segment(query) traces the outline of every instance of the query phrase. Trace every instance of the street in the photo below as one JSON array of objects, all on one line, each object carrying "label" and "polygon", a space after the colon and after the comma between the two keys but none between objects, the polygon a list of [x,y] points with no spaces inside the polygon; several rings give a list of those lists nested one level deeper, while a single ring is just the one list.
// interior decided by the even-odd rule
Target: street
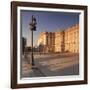
[{"label": "street", "polygon": [[33,66],[31,66],[30,53],[26,54],[26,56],[22,57],[21,68],[22,68],[21,71],[21,77],[38,77],[53,76],[59,76],[74,75],[78,75],[79,73],[79,54],[71,53],[62,53],[46,54],[34,54],[34,59],[36,68],[32,69],[31,67]]}]

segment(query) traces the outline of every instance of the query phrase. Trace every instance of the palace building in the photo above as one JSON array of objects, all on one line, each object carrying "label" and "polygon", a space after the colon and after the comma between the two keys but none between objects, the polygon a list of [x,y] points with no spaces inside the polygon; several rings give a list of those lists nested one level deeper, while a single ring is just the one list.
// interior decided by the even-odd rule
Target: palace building
[{"label": "palace building", "polygon": [[66,29],[62,31],[50,32],[41,32],[39,37],[38,40],[37,44],[39,48],[39,51],[44,53],[55,52],[70,52],[79,53],[79,25],[77,24],[73,26]]},{"label": "palace building", "polygon": [[79,52],[79,25],[77,23],[76,25],[69,28],[65,31],[65,51],[75,52]]},{"label": "palace building", "polygon": [[41,51],[45,53],[50,52],[55,52],[55,33],[53,32],[41,32],[40,37],[39,35],[38,43],[37,44],[40,50]]},{"label": "palace building", "polygon": [[65,34],[64,33],[66,32],[62,31],[57,31],[59,32],[55,32],[55,52],[64,52],[65,48],[65,43],[64,45],[65,40],[64,42],[65,35],[64,37]]}]

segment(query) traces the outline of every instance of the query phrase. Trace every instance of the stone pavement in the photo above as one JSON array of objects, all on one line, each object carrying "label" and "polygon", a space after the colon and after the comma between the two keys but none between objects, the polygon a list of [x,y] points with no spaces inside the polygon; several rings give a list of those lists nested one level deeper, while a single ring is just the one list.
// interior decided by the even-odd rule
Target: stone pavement
[{"label": "stone pavement", "polygon": [[36,77],[51,76],[60,76],[64,75],[62,76],[69,75],[78,75],[79,73],[79,55],[77,54],[66,53],[62,54],[58,53],[60,54],[41,54],[43,55],[35,54],[34,56],[35,66],[38,68],[32,69],[31,70],[30,54],[26,56],[28,56],[25,61],[25,58],[22,59],[23,64],[22,62],[22,77]]},{"label": "stone pavement", "polygon": [[43,56],[40,58],[37,57],[35,60],[35,62],[37,66],[38,67],[39,67],[42,72],[47,76],[58,76],[65,75],[63,76],[68,75],[78,75],[79,73],[79,55],[77,54],[67,55],[63,54],[65,55],[55,54],[47,57],[43,57]]}]

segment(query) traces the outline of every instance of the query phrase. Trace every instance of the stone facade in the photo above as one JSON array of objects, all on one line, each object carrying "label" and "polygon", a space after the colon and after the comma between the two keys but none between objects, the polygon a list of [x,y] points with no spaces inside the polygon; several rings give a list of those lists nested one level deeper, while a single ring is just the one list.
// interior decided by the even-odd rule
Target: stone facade
[{"label": "stone facade", "polygon": [[79,25],[77,24],[73,26],[66,29],[62,31],[52,32],[41,32],[41,33],[38,39],[38,43],[37,44],[40,50],[41,51],[46,53],[49,52],[72,52],[79,53]]},{"label": "stone facade", "polygon": [[64,33],[66,32],[62,31],[57,31],[59,32],[55,32],[55,52],[64,52],[65,48],[64,44],[64,40],[65,34]]},{"label": "stone facade", "polygon": [[79,52],[79,25],[77,23],[76,25],[72,27],[67,29],[65,32],[65,51],[75,52]]},{"label": "stone facade", "polygon": [[37,44],[38,46],[42,44],[45,45],[46,45],[46,38],[47,40],[46,36],[46,32],[44,32],[40,33],[40,36],[39,36]]},{"label": "stone facade", "polygon": [[55,50],[54,51],[55,47],[55,33],[53,32],[41,32],[40,36],[39,37],[37,45],[38,45],[40,51],[45,53],[50,52],[54,52]]}]

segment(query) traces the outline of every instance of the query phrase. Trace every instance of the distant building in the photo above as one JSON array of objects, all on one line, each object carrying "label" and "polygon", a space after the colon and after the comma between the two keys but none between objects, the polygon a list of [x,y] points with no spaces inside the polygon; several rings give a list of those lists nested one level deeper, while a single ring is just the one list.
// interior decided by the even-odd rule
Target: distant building
[{"label": "distant building", "polygon": [[41,32],[41,33],[38,39],[38,43],[37,44],[40,50],[40,52],[48,53],[49,52],[72,52],[79,53],[79,25],[77,24],[73,26],[68,28],[68,29],[62,31],[52,32]]},{"label": "distant building", "polygon": [[22,37],[22,52],[24,55],[26,44],[26,38]]}]

